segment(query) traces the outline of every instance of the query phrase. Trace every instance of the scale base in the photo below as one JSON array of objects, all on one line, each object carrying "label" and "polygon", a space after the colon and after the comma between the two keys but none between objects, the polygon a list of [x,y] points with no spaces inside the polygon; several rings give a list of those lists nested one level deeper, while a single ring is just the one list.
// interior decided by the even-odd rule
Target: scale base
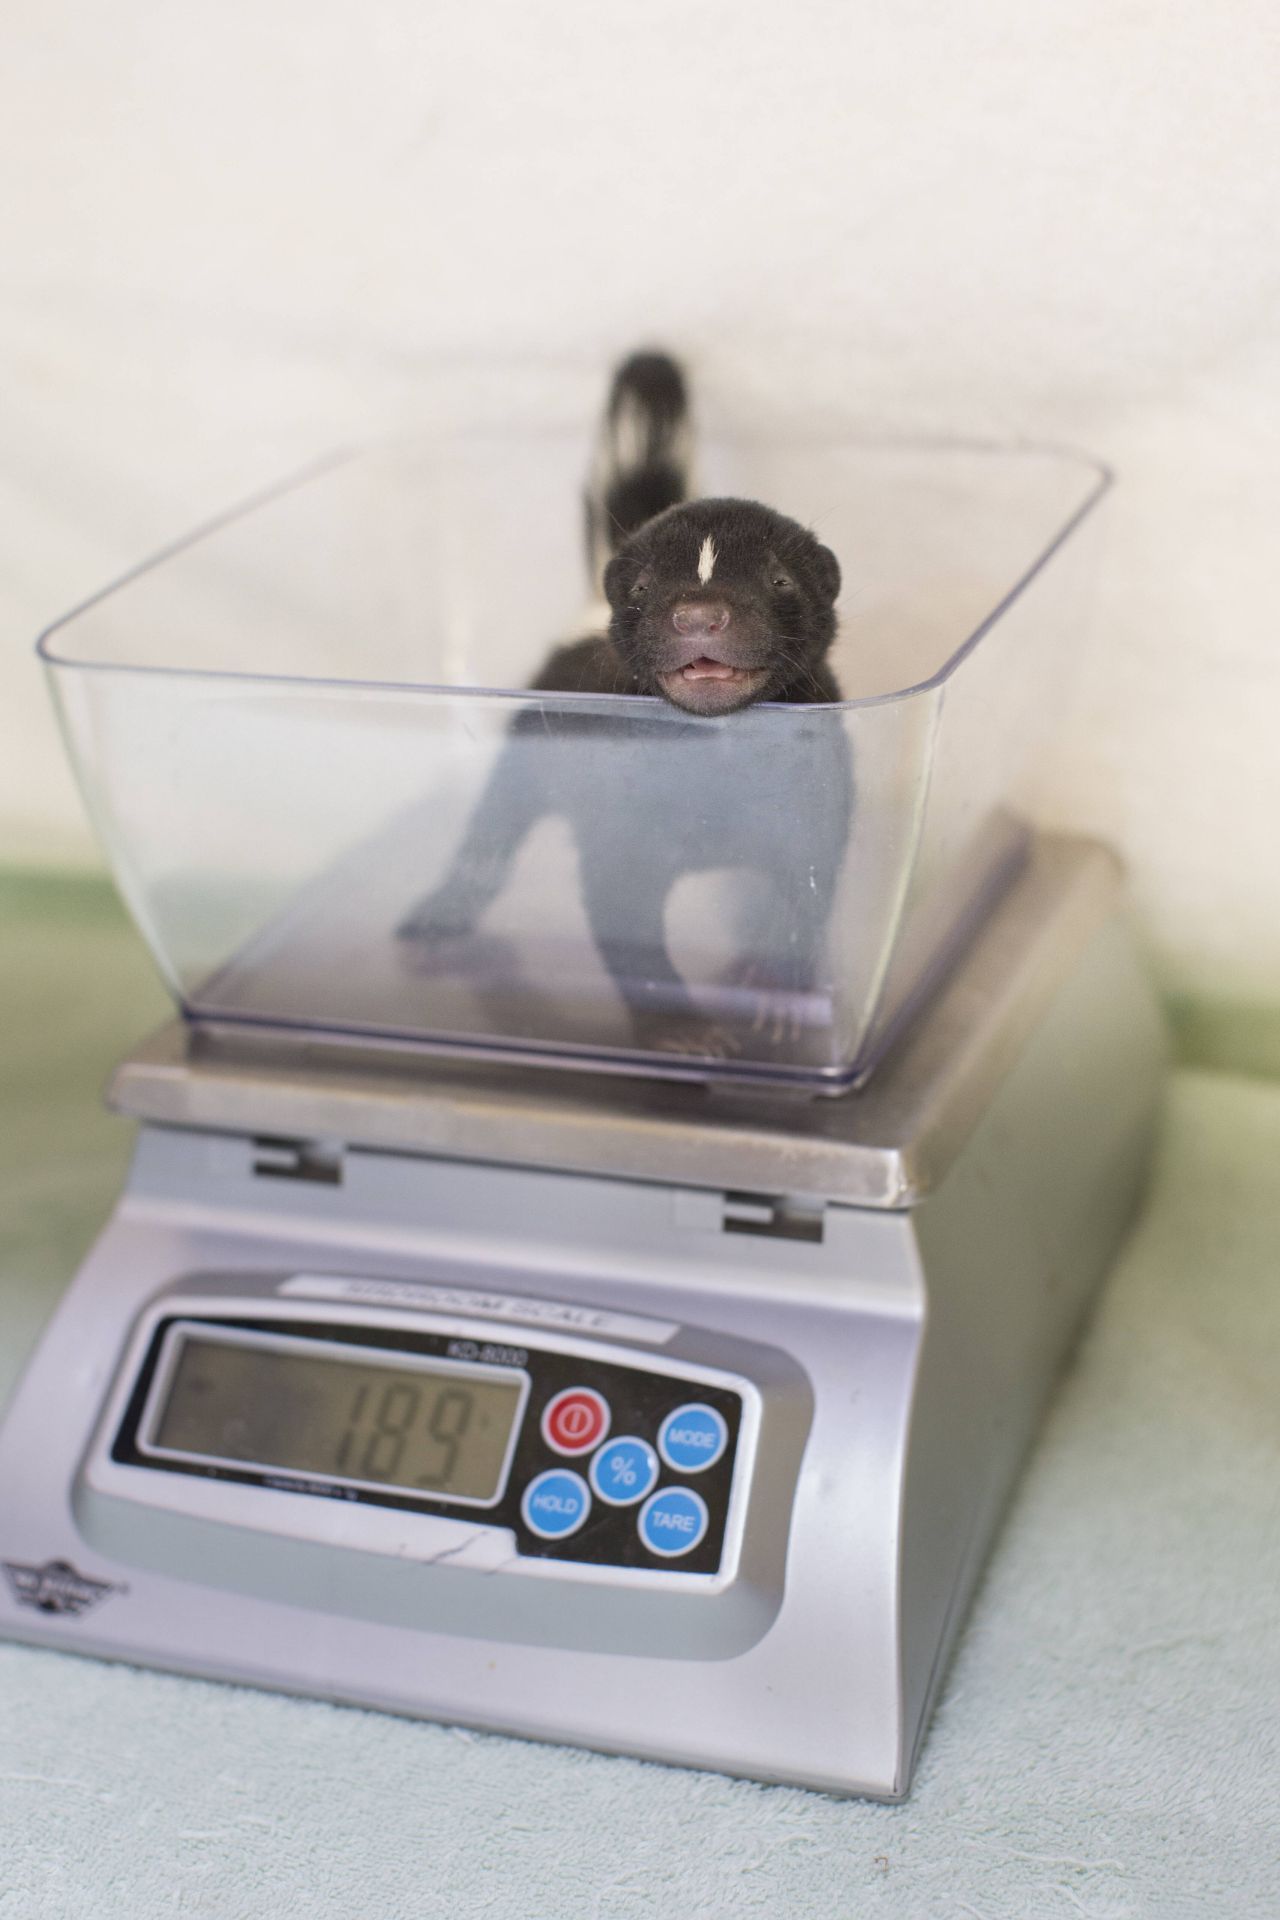
[{"label": "scale base", "polygon": [[[108,1227],[52,1319],[0,1430],[0,1631],[9,1637],[199,1675],[846,1794],[902,1797],[946,1658],[1046,1395],[1133,1212],[1145,1170],[1165,1050],[1161,1025],[1118,908],[1114,865],[1095,849],[1057,845],[1034,861],[930,1013],[862,1097],[788,1112],[656,1110],[652,1092],[598,1089],[575,1138],[563,1082],[516,1128],[497,1088],[423,1086],[416,1107],[410,1090],[312,1063],[311,1130],[279,1127],[281,1110],[305,1111],[306,1077],[264,1065],[157,1065],[154,1048],[119,1085],[181,1114],[147,1114],[129,1184]],[[530,1560],[495,1528],[408,1515],[353,1532],[352,1508],[294,1483],[231,1511],[216,1484],[181,1513],[149,1503],[111,1453],[137,1322],[160,1301],[183,1313],[228,1311],[466,1342],[477,1352],[520,1352],[737,1386],[744,1410],[722,1562],[710,1574],[646,1567],[625,1577]],[[505,1128],[529,1159],[479,1152]],[[256,1099],[259,1125],[238,1124],[230,1107]],[[332,1125],[359,1110],[365,1128]]]}]

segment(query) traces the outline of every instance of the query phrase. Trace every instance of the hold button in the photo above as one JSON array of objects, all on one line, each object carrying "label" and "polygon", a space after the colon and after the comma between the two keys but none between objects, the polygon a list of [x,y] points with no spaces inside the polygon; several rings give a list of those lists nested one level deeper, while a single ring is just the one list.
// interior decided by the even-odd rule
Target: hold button
[{"label": "hold button", "polygon": [[531,1532],[540,1538],[550,1540],[568,1538],[583,1525],[591,1509],[591,1494],[581,1476],[567,1469],[555,1468],[538,1475],[525,1489],[521,1509],[524,1523]]}]

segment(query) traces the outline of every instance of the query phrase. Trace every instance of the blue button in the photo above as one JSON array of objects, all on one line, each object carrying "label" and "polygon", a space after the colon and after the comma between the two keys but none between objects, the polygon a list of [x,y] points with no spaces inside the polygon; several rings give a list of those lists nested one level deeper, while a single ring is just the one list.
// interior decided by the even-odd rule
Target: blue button
[{"label": "blue button", "polygon": [[526,1488],[522,1502],[522,1516],[527,1527],[538,1537],[551,1540],[566,1538],[581,1527],[590,1512],[591,1498],[588,1488],[581,1476],[565,1469],[556,1468],[538,1475]]},{"label": "blue button", "polygon": [[640,1512],[638,1523],[641,1541],[649,1551],[662,1557],[676,1557],[692,1551],[705,1536],[708,1525],[708,1511],[705,1501],[693,1490],[680,1487],[668,1487],[652,1495]]},{"label": "blue button", "polygon": [[658,1438],[658,1449],[667,1465],[678,1471],[688,1473],[702,1471],[716,1463],[722,1456],[728,1441],[728,1429],[724,1418],[713,1408],[700,1402],[679,1407],[663,1421]]},{"label": "blue button", "polygon": [[602,1501],[614,1506],[627,1506],[643,1500],[656,1486],[660,1471],[658,1458],[653,1448],[644,1440],[633,1437],[619,1437],[609,1442],[595,1454],[590,1467],[591,1488]]}]

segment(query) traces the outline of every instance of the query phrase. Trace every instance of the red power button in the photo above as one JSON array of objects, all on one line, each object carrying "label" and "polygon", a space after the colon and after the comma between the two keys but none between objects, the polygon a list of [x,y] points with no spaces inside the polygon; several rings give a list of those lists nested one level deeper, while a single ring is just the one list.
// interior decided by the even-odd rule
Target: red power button
[{"label": "red power button", "polygon": [[611,1421],[609,1405],[597,1391],[583,1387],[571,1387],[555,1395],[544,1411],[541,1424],[543,1438],[552,1449],[563,1455],[578,1455],[592,1450],[607,1434]]}]

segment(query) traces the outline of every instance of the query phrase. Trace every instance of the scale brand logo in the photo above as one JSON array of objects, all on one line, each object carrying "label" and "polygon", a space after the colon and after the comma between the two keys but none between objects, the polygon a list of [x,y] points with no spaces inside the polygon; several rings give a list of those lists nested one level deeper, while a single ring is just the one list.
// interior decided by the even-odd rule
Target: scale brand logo
[{"label": "scale brand logo", "polygon": [[80,1616],[112,1592],[124,1592],[124,1588],[114,1583],[87,1578],[65,1560],[49,1560],[42,1567],[7,1561],[1,1564],[17,1603],[51,1614]]}]

